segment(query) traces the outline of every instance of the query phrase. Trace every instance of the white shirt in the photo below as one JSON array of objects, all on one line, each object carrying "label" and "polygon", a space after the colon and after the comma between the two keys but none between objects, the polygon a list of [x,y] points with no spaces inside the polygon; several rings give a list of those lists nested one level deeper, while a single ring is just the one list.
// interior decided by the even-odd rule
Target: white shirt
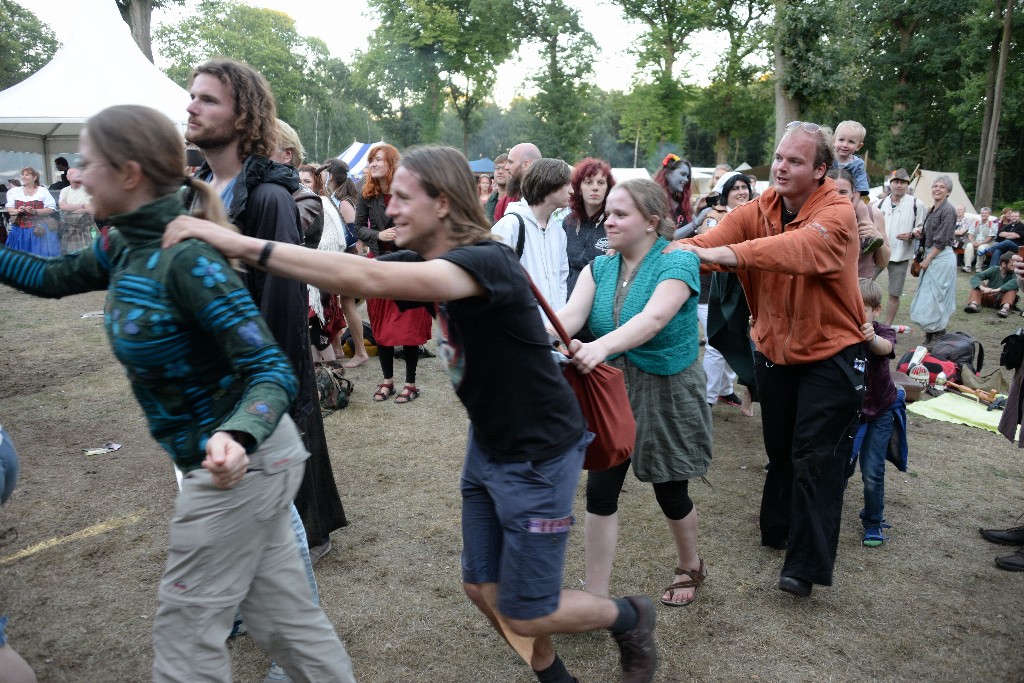
[{"label": "white shirt", "polygon": [[53,209],[57,208],[56,203],[48,190],[44,187],[38,186],[33,195],[27,195],[22,187],[12,187],[8,190],[6,208],[15,208],[17,201],[29,202],[32,201],[42,201],[44,208]]},{"label": "white shirt", "polygon": [[81,204],[87,204],[91,202],[91,197],[82,184],[77,189],[70,185],[60,190],[59,201],[72,205]]},{"label": "white shirt", "polygon": [[884,217],[891,250],[890,262],[906,261],[913,257],[914,247],[914,240],[902,240],[897,238],[897,234],[911,233],[914,229],[922,226],[926,215],[927,209],[923,203],[908,193],[903,198],[897,205],[893,205],[891,195],[885,198],[877,205]]},{"label": "white shirt", "polygon": [[518,240],[520,223],[514,214],[522,215],[525,226],[524,252],[519,260],[555,312],[565,306],[567,299],[567,280],[569,272],[567,253],[567,239],[560,220],[553,217],[548,221],[546,228],[542,228],[524,199],[509,204],[503,217],[492,228],[492,232],[506,244],[515,250]]}]

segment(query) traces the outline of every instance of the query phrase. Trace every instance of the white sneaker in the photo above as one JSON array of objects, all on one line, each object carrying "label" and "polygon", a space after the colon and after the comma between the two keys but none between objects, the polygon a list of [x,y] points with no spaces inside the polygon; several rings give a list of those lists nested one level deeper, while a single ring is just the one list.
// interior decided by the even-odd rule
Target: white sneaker
[{"label": "white sneaker", "polygon": [[262,683],[292,683],[292,679],[288,675],[283,669],[275,663],[272,663]]}]

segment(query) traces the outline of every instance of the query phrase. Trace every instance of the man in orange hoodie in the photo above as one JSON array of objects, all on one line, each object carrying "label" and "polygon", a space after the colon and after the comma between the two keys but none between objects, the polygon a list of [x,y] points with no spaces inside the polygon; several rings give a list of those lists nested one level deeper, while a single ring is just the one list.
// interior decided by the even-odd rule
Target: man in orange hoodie
[{"label": "man in orange hoodie", "polygon": [[814,584],[830,586],[838,541],[846,466],[864,395],[865,356],[860,329],[865,317],[858,286],[857,263],[860,250],[854,209],[825,176],[833,161],[831,130],[812,123],[792,122],[777,147],[772,168],[774,186],[755,200],[732,211],[709,233],[671,245],[694,251],[709,268],[736,270],[752,310],[756,382],[761,399],[764,442],[770,464],[763,491],[760,518],[762,545],[787,550],[778,588],[802,596],[809,596]]}]

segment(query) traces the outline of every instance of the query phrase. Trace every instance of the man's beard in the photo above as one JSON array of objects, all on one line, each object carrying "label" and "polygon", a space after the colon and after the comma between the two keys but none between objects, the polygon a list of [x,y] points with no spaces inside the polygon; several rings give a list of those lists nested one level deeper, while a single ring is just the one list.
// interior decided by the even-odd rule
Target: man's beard
[{"label": "man's beard", "polygon": [[511,197],[519,196],[521,191],[521,178],[514,175],[509,177],[506,188],[506,194]]},{"label": "man's beard", "polygon": [[206,151],[223,148],[235,140],[237,134],[233,127],[223,126],[214,129],[206,128],[201,128],[190,136],[189,131],[186,131],[185,138],[187,142],[194,144],[200,149]]}]

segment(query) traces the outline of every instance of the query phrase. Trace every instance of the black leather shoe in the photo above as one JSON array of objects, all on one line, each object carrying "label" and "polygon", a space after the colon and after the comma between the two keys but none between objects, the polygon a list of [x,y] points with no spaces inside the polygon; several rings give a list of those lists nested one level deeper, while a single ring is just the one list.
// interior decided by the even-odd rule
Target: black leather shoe
[{"label": "black leather shoe", "polygon": [[1008,571],[1020,572],[1024,571],[1024,547],[1015,553],[1007,556],[999,557],[995,559],[996,564],[1001,568]]},{"label": "black leather shoe", "polygon": [[762,539],[761,544],[762,546],[770,548],[777,550],[786,550],[788,546],[788,543],[786,539],[772,541],[766,539]]},{"label": "black leather shoe", "polygon": [[[813,584],[807,581],[793,577],[785,576],[781,576],[778,585],[779,589],[801,597],[807,597],[811,595]],[[1020,559],[1024,560],[1024,556]]]},{"label": "black leather shoe", "polygon": [[1024,546],[1024,526],[1020,526],[1004,530],[984,529],[978,528],[982,537],[991,542],[1003,545],[1013,545]]}]

